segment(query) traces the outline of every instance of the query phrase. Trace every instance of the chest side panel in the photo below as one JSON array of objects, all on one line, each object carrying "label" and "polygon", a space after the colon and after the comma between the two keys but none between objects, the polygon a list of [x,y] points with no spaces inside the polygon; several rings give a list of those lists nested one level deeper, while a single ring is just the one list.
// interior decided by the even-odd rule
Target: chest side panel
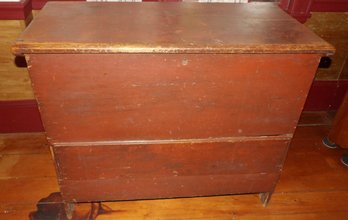
[{"label": "chest side panel", "polygon": [[262,54],[109,54],[31,54],[29,58],[30,73],[46,131],[51,142],[115,140],[141,140],[198,138],[292,134],[296,125],[319,60],[319,55]]}]

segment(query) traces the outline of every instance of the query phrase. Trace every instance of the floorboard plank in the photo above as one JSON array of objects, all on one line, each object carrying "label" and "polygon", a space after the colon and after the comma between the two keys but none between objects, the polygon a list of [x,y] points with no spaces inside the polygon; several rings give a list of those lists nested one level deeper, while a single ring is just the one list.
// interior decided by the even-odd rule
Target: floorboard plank
[{"label": "floorboard plank", "polygon": [[233,219],[240,220],[295,220],[293,219],[300,220],[326,220],[330,219],[341,220],[346,220],[348,215],[348,212],[346,211],[339,212],[335,211],[336,212],[328,212],[308,213],[298,213],[294,214],[276,215],[252,215],[238,216]]},{"label": "floorboard plank", "polygon": [[49,151],[48,145],[46,139],[45,134],[41,132],[37,133],[18,133],[0,134],[0,154],[23,154],[44,153],[48,153]]},{"label": "floorboard plank", "polygon": [[[87,203],[77,205],[73,219],[88,219],[87,216],[94,214],[96,218],[91,218],[100,220],[107,219],[111,220],[150,219],[166,220],[183,219],[345,219],[348,209],[346,205],[348,201],[348,191],[343,192],[320,192],[298,193],[276,193],[273,197],[269,206],[265,208],[260,204],[256,195],[242,195],[177,199],[136,201],[116,202],[110,202],[102,203],[101,208],[106,212],[98,214],[97,202],[93,204]],[[34,207],[29,205],[16,206],[12,207],[8,206],[0,211],[0,219],[17,219],[35,212]],[[53,212],[42,212],[48,216]],[[56,206],[62,206],[58,202]]]},{"label": "floorboard plank", "polygon": [[27,178],[22,178],[0,179],[0,205],[9,204],[36,204],[41,198],[45,197],[51,193],[59,191],[57,180],[55,177],[25,177]]},{"label": "floorboard plank", "polygon": [[56,177],[55,168],[52,160],[51,155],[46,153],[47,154],[14,154],[0,155],[0,179],[18,178],[29,177],[33,178],[34,177]]}]

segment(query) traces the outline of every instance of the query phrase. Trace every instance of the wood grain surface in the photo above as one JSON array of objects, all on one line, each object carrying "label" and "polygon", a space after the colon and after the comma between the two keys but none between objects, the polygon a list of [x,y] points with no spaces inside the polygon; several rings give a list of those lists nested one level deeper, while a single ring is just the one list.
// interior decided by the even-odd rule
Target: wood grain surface
[{"label": "wood grain surface", "polygon": [[17,41],[13,48],[14,54],[43,53],[190,53],[320,53],[324,54],[333,53],[334,48],[281,10],[276,4],[270,3],[232,4],[163,3],[143,3],[139,4],[129,3],[49,2],[30,26]]},{"label": "wood grain surface", "polygon": [[57,147],[53,148],[59,180],[65,201],[79,202],[113,200],[122,200],[154,198],[163,198],[234,194],[246,192],[267,192],[272,191],[279,178],[279,174],[287,152],[289,140],[276,141],[270,140],[262,141],[241,141],[234,143],[171,144],[118,146],[113,145],[107,146]]},{"label": "wood grain surface", "polygon": [[222,175],[236,173],[244,173],[279,172],[282,166],[289,142],[289,140],[278,141],[268,140],[262,141],[242,141],[234,143],[217,143],[183,144],[176,144],[117,146],[107,146],[55,147],[54,150],[55,156],[62,179],[80,180],[97,179],[102,179],[124,177],[131,179],[136,176],[151,177],[155,175],[160,176],[165,176],[167,175],[176,177],[185,176],[212,175]]},{"label": "wood grain surface", "polygon": [[152,55],[140,54],[82,54],[62,54],[58,55],[32,54],[28,59],[30,72],[46,132],[51,143],[78,141],[151,140],[170,139],[188,139],[218,137],[268,136],[273,135],[292,134],[294,130],[303,107],[320,56],[314,54],[292,55],[276,55],[266,54],[260,55],[215,54],[156,54]]}]

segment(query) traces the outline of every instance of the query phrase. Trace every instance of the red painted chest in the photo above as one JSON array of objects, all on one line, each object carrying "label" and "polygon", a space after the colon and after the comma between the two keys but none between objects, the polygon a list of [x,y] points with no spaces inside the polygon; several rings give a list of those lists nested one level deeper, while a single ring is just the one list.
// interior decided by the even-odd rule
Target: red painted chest
[{"label": "red painted chest", "polygon": [[78,202],[183,197],[251,193],[262,193],[262,199],[266,203],[279,178],[288,147],[295,129],[321,55],[333,52],[333,48],[273,4],[209,4],[187,3],[101,3],[63,2],[47,4],[40,14],[27,29],[13,47],[14,53],[26,56],[29,71],[56,167],[61,192],[66,202]]}]

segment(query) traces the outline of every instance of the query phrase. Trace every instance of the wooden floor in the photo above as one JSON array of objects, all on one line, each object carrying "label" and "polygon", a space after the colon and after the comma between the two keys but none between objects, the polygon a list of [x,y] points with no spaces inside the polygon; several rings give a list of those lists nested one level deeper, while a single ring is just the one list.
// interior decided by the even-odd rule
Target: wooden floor
[{"label": "wooden floor", "polygon": [[[345,152],[341,149],[327,149],[322,145],[321,140],[328,132],[330,119],[314,114],[302,116],[302,122],[306,125],[298,127],[287,158],[281,179],[268,207],[264,208],[261,204],[256,194],[227,196],[158,200],[94,203],[92,204],[87,203],[78,205],[75,211],[73,219],[77,220],[108,219],[116,219],[120,220],[139,219],[173,220],[182,219],[283,219],[287,220],[310,219],[348,219],[348,168],[343,166],[340,162],[340,156]],[[0,220],[31,219],[40,220],[65,219],[61,202],[53,165],[43,133],[28,133],[24,134],[0,134]]]}]

